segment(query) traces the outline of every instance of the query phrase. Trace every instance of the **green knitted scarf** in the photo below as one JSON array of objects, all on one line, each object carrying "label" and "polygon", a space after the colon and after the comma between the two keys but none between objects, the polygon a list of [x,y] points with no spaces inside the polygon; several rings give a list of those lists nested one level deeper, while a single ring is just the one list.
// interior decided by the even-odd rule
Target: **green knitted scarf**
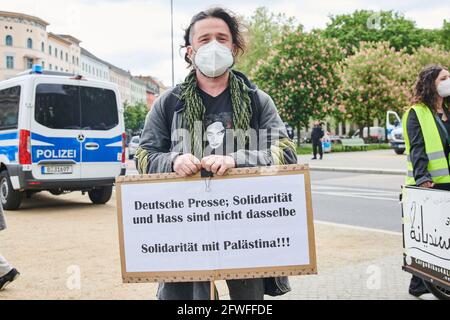
[{"label": "green knitted scarf", "polygon": [[[194,134],[196,121],[201,121],[204,134],[205,129],[203,123],[206,109],[198,92],[196,73],[194,69],[187,77],[181,87],[180,99],[184,102],[185,106],[183,114],[183,119],[187,124],[191,139],[191,153],[198,155],[203,155],[204,146],[203,137]],[[251,109],[250,89],[241,78],[237,77],[233,72],[230,72],[229,83],[232,104],[234,129],[238,130],[236,136],[239,145],[245,146],[247,139],[245,132],[250,128],[250,122],[252,114]]]}]

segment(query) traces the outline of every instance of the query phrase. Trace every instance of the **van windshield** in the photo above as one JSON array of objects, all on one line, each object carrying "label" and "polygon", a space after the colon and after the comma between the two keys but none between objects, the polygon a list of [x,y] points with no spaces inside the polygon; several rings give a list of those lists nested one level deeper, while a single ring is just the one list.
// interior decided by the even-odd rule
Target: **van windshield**
[{"label": "van windshield", "polygon": [[116,98],[114,91],[107,89],[91,87],[57,84],[39,84],[36,90],[35,113],[35,118],[38,123],[49,128],[56,129],[72,129],[95,130],[108,130],[117,126],[119,122]]}]

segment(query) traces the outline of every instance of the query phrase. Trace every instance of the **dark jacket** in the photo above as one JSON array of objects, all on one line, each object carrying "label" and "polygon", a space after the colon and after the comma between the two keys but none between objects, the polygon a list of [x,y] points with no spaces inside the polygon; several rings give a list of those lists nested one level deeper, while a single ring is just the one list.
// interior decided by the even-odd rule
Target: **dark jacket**
[{"label": "dark jacket", "polygon": [[321,140],[324,136],[324,132],[323,129],[319,126],[315,126],[312,131],[311,136],[311,138],[312,142],[316,143],[320,142],[320,138]]},{"label": "dark jacket", "polygon": [[[155,103],[152,111],[148,114],[135,159],[138,170],[141,174],[154,173],[173,172],[173,161],[178,155],[183,153],[186,146],[179,142],[179,138],[176,134],[177,129],[185,129],[187,124],[183,122],[182,113],[184,109],[184,104],[179,98],[181,87],[177,86],[162,95]],[[267,129],[270,136],[266,139],[258,139],[257,149],[246,149],[236,150],[232,155],[238,167],[267,166],[281,164],[297,164],[296,150],[285,146],[282,142],[287,140],[291,141],[287,135],[285,126],[277,112],[274,102],[268,95],[253,84],[241,73],[233,71],[236,75],[245,81],[248,87],[252,90],[250,95],[251,99],[252,115],[250,126],[257,131]],[[291,290],[287,277],[265,278],[265,293],[272,296],[283,295]],[[275,136],[270,135],[271,131],[276,132]]]},{"label": "dark jacket", "polygon": [[[141,135],[140,144],[135,157],[138,170],[144,173],[160,173],[173,171],[172,166],[175,158],[187,150],[191,153],[190,148],[182,137],[178,136],[187,126],[182,116],[184,109],[184,103],[178,98],[181,91],[179,85],[163,94],[155,103],[147,117],[143,131]],[[273,101],[268,95],[252,84],[243,74],[233,71],[237,76],[242,78],[251,89],[252,113],[250,125],[257,133],[261,130],[267,130],[269,138],[257,139],[255,143],[249,143],[256,149],[242,149],[230,154],[235,160],[239,167],[266,166],[284,164],[297,164],[296,150],[292,148],[286,148],[286,141],[291,141],[287,134],[285,126],[280,117]]]},{"label": "dark jacket", "polygon": [[[413,167],[413,171],[416,185],[420,185],[426,182],[432,182],[431,176],[427,169],[429,161],[426,152],[424,139],[419,121],[416,112],[411,108],[407,121],[407,132],[410,143],[410,157]],[[444,151],[448,161],[449,157],[450,148],[448,145],[445,132],[437,122],[436,123],[439,132],[440,138],[444,147]],[[450,186],[446,184],[441,186],[446,189]],[[450,120],[450,112],[446,111],[447,115]]]}]

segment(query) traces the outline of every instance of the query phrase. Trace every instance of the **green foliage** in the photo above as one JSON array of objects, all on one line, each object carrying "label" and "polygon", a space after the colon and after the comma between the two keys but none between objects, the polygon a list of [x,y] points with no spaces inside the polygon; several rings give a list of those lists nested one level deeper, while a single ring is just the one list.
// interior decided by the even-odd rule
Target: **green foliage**
[{"label": "green foliage", "polygon": [[350,14],[346,14],[331,16],[331,21],[327,26],[323,33],[326,37],[338,39],[340,45],[347,50],[350,55],[356,52],[359,47],[360,42],[379,42],[386,41],[397,50],[404,49],[410,53],[416,48],[422,46],[426,46],[436,41],[438,36],[436,32],[417,28],[414,21],[407,19],[400,13],[391,11],[383,11],[377,12],[369,10],[358,10]]},{"label": "green foliage", "polygon": [[135,132],[143,129],[145,123],[145,119],[148,112],[148,109],[145,103],[139,103],[135,105],[125,105],[124,117],[126,130],[130,132]]},{"label": "green foliage", "polygon": [[442,29],[439,32],[439,43],[443,45],[446,50],[449,51],[450,49],[450,21],[444,20]]},{"label": "green foliage", "polygon": [[352,56],[348,56],[340,73],[342,81],[341,85],[338,89],[342,103],[340,104],[339,109],[345,116],[349,120],[361,126],[372,126],[373,119],[384,119],[387,111],[392,110],[399,112],[408,104],[411,99],[411,92],[409,84],[409,74],[407,54],[403,50],[397,51],[390,47],[388,42],[380,42],[378,43],[361,43],[360,49]]},{"label": "green foliage", "polygon": [[414,49],[412,54],[408,54],[405,50],[396,51],[385,42],[377,43],[362,43],[357,52],[345,60],[340,74],[342,82],[338,90],[341,101],[339,108],[345,118],[361,126],[371,126],[373,119],[377,118],[384,121],[386,112],[390,109],[402,114],[405,109],[411,105],[413,87],[420,70],[427,65],[437,63],[448,67],[450,59],[450,54],[441,47],[435,46],[429,48],[421,47]]},{"label": "green foliage", "polygon": [[[361,151],[358,149],[353,148],[349,149],[344,149],[342,145],[343,144],[339,144],[333,143],[332,146],[332,153],[349,152]],[[389,144],[379,143],[373,143],[375,144],[370,144],[367,148],[368,151],[379,150],[384,150],[391,149],[391,147]],[[305,144],[300,147],[297,147],[297,154],[302,155],[306,155],[311,154],[313,153],[313,149],[311,144]],[[326,153],[325,156],[326,158]]]},{"label": "green foliage", "polygon": [[258,7],[251,18],[245,19],[244,23],[247,27],[246,39],[247,45],[246,53],[237,61],[236,69],[241,71],[248,75],[252,75],[252,70],[258,61],[268,56],[271,46],[279,40],[284,32],[287,32],[295,29],[294,24],[295,23],[294,18],[288,18],[283,14],[278,14],[270,13],[266,7]]},{"label": "green foliage", "polygon": [[297,128],[308,127],[310,119],[322,119],[327,116],[339,121],[349,121],[360,126],[373,126],[373,119],[379,119],[384,124],[386,110],[393,110],[400,113],[411,104],[413,87],[420,70],[428,64],[437,63],[449,68],[450,23],[445,20],[441,29],[431,30],[418,28],[413,20],[408,19],[398,12],[359,10],[349,14],[344,14],[330,17],[331,21],[324,30],[314,30],[308,33],[303,32],[302,26],[295,28],[293,19],[271,13],[265,8],[258,8],[253,17],[247,21],[249,29],[247,36],[248,52],[239,62],[238,68],[248,74],[264,90],[273,98],[284,121]]},{"label": "green foliage", "polygon": [[282,118],[294,127],[307,127],[311,118],[320,119],[334,110],[334,89],[339,85],[339,78],[336,72],[338,62],[343,59],[344,53],[335,40],[324,38],[315,33],[304,33],[300,28],[295,31],[284,35],[281,40],[267,58],[258,62],[258,68],[253,80],[264,90],[269,93],[274,100]]}]

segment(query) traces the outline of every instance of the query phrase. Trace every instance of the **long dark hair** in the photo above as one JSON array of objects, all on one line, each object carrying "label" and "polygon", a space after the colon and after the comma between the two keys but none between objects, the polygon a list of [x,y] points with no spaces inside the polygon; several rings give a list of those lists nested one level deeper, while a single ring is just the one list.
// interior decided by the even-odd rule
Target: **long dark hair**
[{"label": "long dark hair", "polygon": [[[413,99],[413,103],[422,103],[429,107],[431,110],[436,111],[436,106],[439,94],[438,94],[435,82],[437,78],[442,70],[449,70],[443,66],[436,64],[425,66],[419,74],[417,81],[415,85]],[[444,104],[449,105],[449,98],[444,98]]]},{"label": "long dark hair", "polygon": [[[190,23],[189,27],[185,29],[184,40],[185,44],[180,48],[186,48],[192,44],[193,30],[195,23],[196,23],[207,18],[217,18],[223,20],[228,26],[230,30],[232,37],[233,43],[237,49],[238,53],[243,54],[245,50],[245,43],[244,38],[241,32],[241,25],[236,15],[225,9],[220,7],[214,7],[207,10],[200,12],[193,16]],[[192,62],[189,58],[187,51],[184,58],[188,64],[188,68],[192,66]]]}]

